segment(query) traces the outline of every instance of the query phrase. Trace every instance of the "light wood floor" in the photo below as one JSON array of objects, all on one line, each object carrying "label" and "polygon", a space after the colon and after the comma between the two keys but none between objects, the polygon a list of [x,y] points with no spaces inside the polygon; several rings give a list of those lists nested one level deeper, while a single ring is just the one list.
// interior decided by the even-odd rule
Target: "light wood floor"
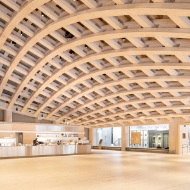
[{"label": "light wood floor", "polygon": [[163,154],[130,152],[110,151],[103,150],[101,151],[95,150],[92,154],[88,155],[63,156],[51,157],[24,158],[14,159],[0,159],[0,189],[3,190],[190,190],[190,156],[183,156]]}]

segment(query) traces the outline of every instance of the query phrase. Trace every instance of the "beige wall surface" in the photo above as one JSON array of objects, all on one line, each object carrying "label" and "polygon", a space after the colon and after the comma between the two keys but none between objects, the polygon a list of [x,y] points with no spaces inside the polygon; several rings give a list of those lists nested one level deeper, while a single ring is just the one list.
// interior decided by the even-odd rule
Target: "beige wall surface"
[{"label": "beige wall surface", "polygon": [[4,113],[4,121],[7,122],[12,122],[12,110],[5,110]]},{"label": "beige wall surface", "polygon": [[25,115],[24,115],[17,113],[13,112],[10,110],[0,110],[0,121],[9,122],[16,122],[31,123],[42,123],[53,124],[53,121],[42,119],[44,118],[40,119],[36,117],[32,117]]},{"label": "beige wall surface", "polygon": [[0,121],[4,121],[4,111],[2,110],[0,110]]},{"label": "beige wall surface", "polygon": [[13,117],[12,121],[13,119],[13,122],[24,122],[31,123],[35,123],[35,118],[33,117],[31,117],[19,114],[15,113],[14,112],[12,117]]},{"label": "beige wall surface", "polygon": [[16,113],[13,112],[12,116],[12,120],[13,122],[17,122],[32,123],[47,123],[52,124],[52,121],[46,120],[41,119],[41,120],[37,118],[24,115]]},{"label": "beige wall surface", "polygon": [[84,128],[85,135],[84,135],[88,140],[89,138],[89,128]]}]

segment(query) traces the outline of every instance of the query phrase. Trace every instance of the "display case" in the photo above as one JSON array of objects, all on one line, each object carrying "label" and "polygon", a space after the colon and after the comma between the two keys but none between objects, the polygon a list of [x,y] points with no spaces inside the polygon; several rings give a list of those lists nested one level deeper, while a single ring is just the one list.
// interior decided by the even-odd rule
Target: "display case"
[{"label": "display case", "polygon": [[0,146],[15,146],[16,144],[16,138],[6,137],[4,138],[0,138]]},{"label": "display case", "polygon": [[53,136],[43,137],[45,136],[41,136],[39,137],[38,135],[37,139],[39,142],[50,143],[55,143],[59,141],[64,142],[73,141],[77,140],[75,141],[78,141],[78,137],[65,137]]},{"label": "display case", "polygon": [[64,132],[60,134],[53,134],[53,133],[51,134],[47,133],[49,134],[43,133],[45,134],[40,133],[42,134],[36,134],[37,141],[45,143],[50,143],[65,142],[69,142],[74,141],[72,142],[78,141],[78,134],[76,133],[66,132]]}]

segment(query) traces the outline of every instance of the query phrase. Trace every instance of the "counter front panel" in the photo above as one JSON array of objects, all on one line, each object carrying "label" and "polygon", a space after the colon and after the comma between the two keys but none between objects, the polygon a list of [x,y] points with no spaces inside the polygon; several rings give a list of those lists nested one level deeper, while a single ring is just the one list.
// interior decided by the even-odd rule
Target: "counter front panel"
[{"label": "counter front panel", "polygon": [[42,145],[44,146],[20,146],[4,147],[0,147],[0,158],[7,157],[22,157],[39,156],[58,155],[78,154],[86,154],[91,152],[91,145],[62,145],[46,146]]}]

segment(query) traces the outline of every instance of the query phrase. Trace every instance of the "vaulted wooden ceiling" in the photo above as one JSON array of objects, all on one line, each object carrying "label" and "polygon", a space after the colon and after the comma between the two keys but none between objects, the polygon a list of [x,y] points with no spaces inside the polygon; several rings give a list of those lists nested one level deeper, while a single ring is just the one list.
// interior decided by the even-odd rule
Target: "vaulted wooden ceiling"
[{"label": "vaulted wooden ceiling", "polygon": [[66,120],[72,123],[81,124],[89,127],[122,124],[130,125],[157,122],[167,122],[173,117],[179,117],[190,121],[190,0],[50,0],[0,0],[0,7],[0,82],[0,109],[10,109],[21,114],[61,122]]}]

